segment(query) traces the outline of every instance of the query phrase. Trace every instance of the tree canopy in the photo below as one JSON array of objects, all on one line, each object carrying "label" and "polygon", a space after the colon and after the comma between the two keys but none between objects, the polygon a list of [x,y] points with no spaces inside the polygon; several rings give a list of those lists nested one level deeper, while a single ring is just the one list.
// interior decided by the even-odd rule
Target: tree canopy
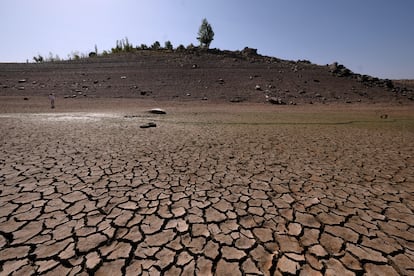
[{"label": "tree canopy", "polygon": [[214,32],[210,24],[209,23],[206,18],[204,18],[198,32],[198,36],[197,38],[200,42],[200,46],[204,48],[209,48],[210,45],[214,38]]}]

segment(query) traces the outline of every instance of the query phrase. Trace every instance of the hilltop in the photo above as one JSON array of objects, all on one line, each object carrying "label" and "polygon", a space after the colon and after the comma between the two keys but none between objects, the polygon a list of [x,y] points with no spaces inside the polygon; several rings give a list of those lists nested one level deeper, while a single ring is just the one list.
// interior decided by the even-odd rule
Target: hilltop
[{"label": "hilltop", "polygon": [[129,53],[123,53],[92,57],[78,60],[53,62],[20,64],[14,63],[0,64],[0,96],[19,96],[23,97],[42,96],[54,93],[59,97],[70,98],[76,97],[119,98],[139,98],[159,100],[230,102],[270,102],[279,104],[344,103],[412,103],[414,99],[413,85],[410,81],[403,82],[384,80],[369,76],[356,74],[340,64],[320,65],[313,64],[309,61],[291,61],[259,55],[256,49],[246,48],[241,51],[223,51],[215,49],[203,50],[195,48],[180,50],[140,50]]}]

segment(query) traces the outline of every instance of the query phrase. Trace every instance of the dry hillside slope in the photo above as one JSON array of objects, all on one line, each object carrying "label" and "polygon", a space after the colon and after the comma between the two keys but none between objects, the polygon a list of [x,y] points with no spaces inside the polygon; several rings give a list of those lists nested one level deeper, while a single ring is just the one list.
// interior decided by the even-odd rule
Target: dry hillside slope
[{"label": "dry hillside slope", "polygon": [[282,104],[337,103],[375,103],[379,102],[394,103],[412,103],[414,96],[413,88],[404,88],[404,84],[355,74],[344,67],[336,64],[323,66],[312,64],[308,61],[295,62],[257,55],[255,49],[246,48],[236,52],[213,50],[204,51],[195,49],[182,51],[150,50],[143,50],[130,53],[95,57],[81,60],[34,64],[0,64],[0,96],[42,96],[53,92],[59,97],[129,97],[162,100],[198,101],[203,100],[223,102],[269,102]]}]

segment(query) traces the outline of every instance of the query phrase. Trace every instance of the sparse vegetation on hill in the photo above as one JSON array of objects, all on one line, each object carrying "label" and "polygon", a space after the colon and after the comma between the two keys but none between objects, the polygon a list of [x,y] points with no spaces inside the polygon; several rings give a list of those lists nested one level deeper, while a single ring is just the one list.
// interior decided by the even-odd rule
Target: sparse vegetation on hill
[{"label": "sparse vegetation on hill", "polygon": [[[391,81],[354,73],[342,65],[335,63],[331,65],[316,65],[307,60],[291,61],[260,55],[256,49],[246,47],[242,50],[232,51],[197,47],[190,44],[187,48],[180,44],[177,48],[161,47],[157,42],[156,47],[125,47],[129,42],[125,39],[117,42],[114,52],[102,52],[92,58],[82,58],[56,63],[46,63],[41,66],[28,64],[10,65],[12,70],[2,65],[1,72],[15,72],[5,74],[6,79],[0,79],[0,95],[8,95],[19,89],[19,95],[30,97],[43,92],[49,94],[52,90],[57,96],[70,97],[129,97],[159,100],[170,100],[191,101],[204,100],[218,102],[263,102],[278,104],[373,103],[412,103],[414,99],[414,92],[412,88],[400,86]],[[20,79],[31,80],[25,83],[19,83]],[[51,76],[50,72],[60,72]]]}]

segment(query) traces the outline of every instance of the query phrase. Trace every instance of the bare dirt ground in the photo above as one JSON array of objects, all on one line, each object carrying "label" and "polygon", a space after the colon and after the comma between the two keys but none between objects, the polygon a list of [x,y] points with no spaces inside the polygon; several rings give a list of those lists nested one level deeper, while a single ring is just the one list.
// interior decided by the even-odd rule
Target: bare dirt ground
[{"label": "bare dirt ground", "polygon": [[[0,275],[307,275],[414,275],[414,91],[410,80],[392,82],[352,73],[339,65],[321,66],[305,61],[293,62],[258,55],[251,49],[241,52],[217,51],[138,51],[133,54],[105,56],[77,61],[36,64],[0,64]],[[146,112],[155,107],[166,109],[167,115],[156,115]],[[49,92],[57,96],[56,109],[51,109],[48,100]],[[156,127],[140,128],[152,122]],[[270,105],[269,98],[281,105]]]},{"label": "bare dirt ground", "polygon": [[[148,99],[57,98],[56,109],[50,109],[46,95],[41,97],[31,96],[29,101],[24,101],[21,96],[2,96],[0,104],[0,275],[260,275],[414,275],[414,109],[409,105],[355,105],[351,104],[280,106],[257,103],[161,102]],[[148,114],[147,110],[154,107],[165,108],[167,115]],[[139,126],[149,122],[155,122],[158,127],[143,129]]]}]

